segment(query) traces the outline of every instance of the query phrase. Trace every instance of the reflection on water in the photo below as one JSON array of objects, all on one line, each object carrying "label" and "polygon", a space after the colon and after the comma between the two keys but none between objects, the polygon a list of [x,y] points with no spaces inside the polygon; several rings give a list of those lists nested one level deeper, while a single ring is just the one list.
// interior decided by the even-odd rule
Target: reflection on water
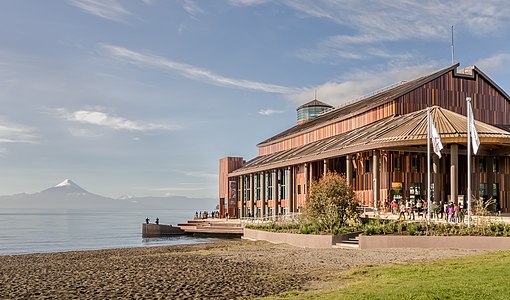
[{"label": "reflection on water", "polygon": [[147,246],[187,244],[208,242],[212,240],[182,236],[158,238],[142,238],[141,227],[146,218],[154,220],[158,217],[161,224],[176,224],[185,222],[193,217],[195,211],[179,210],[164,210],[160,209],[144,210],[111,209],[107,210],[85,210],[69,209],[65,210],[25,209],[0,209],[0,255],[49,252],[99,249]]}]

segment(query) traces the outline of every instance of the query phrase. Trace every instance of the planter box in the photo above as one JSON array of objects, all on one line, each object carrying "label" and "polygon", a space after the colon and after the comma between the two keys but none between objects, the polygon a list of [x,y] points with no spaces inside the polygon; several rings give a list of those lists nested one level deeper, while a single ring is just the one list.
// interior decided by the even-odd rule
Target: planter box
[{"label": "planter box", "polygon": [[270,232],[258,230],[244,228],[244,234],[242,238],[252,240],[261,240],[273,243],[285,243],[294,246],[304,248],[330,248],[337,243],[341,242],[343,240],[347,240],[351,236],[360,234],[358,233],[338,235],[324,235],[302,234],[280,233]]},{"label": "planter box", "polygon": [[510,238],[506,237],[467,236],[407,236],[385,235],[371,235],[373,236],[359,235],[359,249],[366,249],[389,248],[436,248],[460,249],[483,250],[510,250]]}]

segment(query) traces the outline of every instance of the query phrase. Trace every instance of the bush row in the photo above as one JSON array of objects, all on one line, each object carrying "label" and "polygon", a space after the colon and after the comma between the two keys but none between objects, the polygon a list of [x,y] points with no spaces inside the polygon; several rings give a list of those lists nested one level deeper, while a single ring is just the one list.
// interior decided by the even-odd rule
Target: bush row
[{"label": "bush row", "polygon": [[364,234],[369,235],[382,235],[389,234],[410,235],[417,236],[421,235],[438,236],[502,236],[506,237],[510,236],[510,224],[502,223],[493,223],[468,226],[464,224],[440,223],[432,223],[428,225],[424,222],[412,222],[408,223],[404,222],[398,222],[384,223],[376,221],[366,224],[363,229]]},{"label": "bush row", "polygon": [[274,232],[304,234],[341,234],[362,231],[366,235],[407,235],[418,236],[422,235],[435,236],[501,236],[506,237],[510,236],[510,224],[502,223],[494,223],[468,226],[464,224],[440,223],[432,223],[428,225],[424,222],[410,222],[394,221],[372,220],[357,226],[351,226],[337,227],[330,230],[326,230],[315,224],[284,223],[284,224],[274,222],[263,224],[248,224],[244,227],[253,229]]}]

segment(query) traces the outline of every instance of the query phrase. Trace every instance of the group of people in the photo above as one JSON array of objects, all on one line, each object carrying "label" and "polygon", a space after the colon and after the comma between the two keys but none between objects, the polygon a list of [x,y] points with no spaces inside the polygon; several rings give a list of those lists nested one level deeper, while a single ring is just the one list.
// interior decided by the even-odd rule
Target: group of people
[{"label": "group of people", "polygon": [[396,200],[393,200],[390,205],[392,214],[396,214],[399,213],[399,221],[402,217],[405,221],[406,217],[406,213],[409,220],[415,220],[415,212],[417,215],[417,217],[423,217],[426,206],[424,200],[420,199],[415,202],[411,201],[401,201],[399,206]]},{"label": "group of people", "polygon": [[208,211],[199,211],[201,212],[196,211],[195,214],[195,219],[206,219],[210,217],[214,219],[215,218],[219,218],[220,216],[219,211],[213,211],[209,213]]},{"label": "group of people", "polygon": [[[145,221],[146,221],[146,224],[150,224],[150,219],[147,217]],[[156,223],[158,226],[159,222],[159,218],[157,217],[155,221],[155,225]]]},{"label": "group of people", "polygon": [[445,203],[443,207],[442,214],[447,222],[458,223],[463,222],[464,220],[464,214],[461,207],[458,203],[453,204],[455,203],[450,202],[449,204]]},{"label": "group of people", "polygon": [[[399,220],[401,219],[406,220],[406,214],[408,220],[415,220],[415,212],[417,215],[417,217],[425,217],[427,209],[427,204],[424,200],[420,199],[416,201],[401,201],[398,204],[396,200],[393,200],[390,204],[392,214],[399,214]],[[448,222],[459,223],[464,221],[464,215],[462,206],[457,203],[449,202],[451,203],[445,203],[442,207],[434,202],[433,202],[431,207],[432,209],[431,218],[442,219]]]}]

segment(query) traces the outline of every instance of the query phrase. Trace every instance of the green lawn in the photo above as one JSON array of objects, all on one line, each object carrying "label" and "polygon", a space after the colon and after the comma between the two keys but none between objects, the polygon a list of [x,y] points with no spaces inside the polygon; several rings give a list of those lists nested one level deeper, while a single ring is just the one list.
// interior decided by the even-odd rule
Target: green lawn
[{"label": "green lawn", "polygon": [[364,267],[353,270],[337,280],[335,284],[338,288],[320,291],[298,292],[290,292],[277,297],[267,299],[414,299],[477,299],[510,299],[510,252],[506,251],[473,256],[421,263],[379,266],[375,267]]}]

